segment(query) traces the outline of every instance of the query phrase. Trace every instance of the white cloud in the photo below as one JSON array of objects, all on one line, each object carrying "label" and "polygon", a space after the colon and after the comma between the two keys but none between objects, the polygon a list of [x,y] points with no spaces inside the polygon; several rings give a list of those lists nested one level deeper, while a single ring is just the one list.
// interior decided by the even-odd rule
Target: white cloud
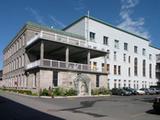
[{"label": "white cloud", "polygon": [[43,16],[42,16],[34,9],[30,7],[28,7],[24,9],[28,11],[33,15],[31,16],[35,17],[36,21],[42,24],[46,24],[45,23],[43,19]]},{"label": "white cloud", "polygon": [[133,19],[131,16],[134,12],[133,8],[137,6],[135,5],[138,5],[139,1],[140,0],[121,0],[121,5],[122,3],[121,8],[120,15],[122,22],[118,25],[116,26],[123,29],[134,33],[138,35],[142,36],[146,38],[150,38],[150,36],[149,32],[145,29],[144,25],[145,23],[145,19],[142,17],[137,19]]},{"label": "white cloud", "polygon": [[67,26],[60,21],[54,17],[50,15],[51,16],[49,16],[52,21],[53,21],[56,26],[58,25],[59,26],[65,28],[63,27]]}]

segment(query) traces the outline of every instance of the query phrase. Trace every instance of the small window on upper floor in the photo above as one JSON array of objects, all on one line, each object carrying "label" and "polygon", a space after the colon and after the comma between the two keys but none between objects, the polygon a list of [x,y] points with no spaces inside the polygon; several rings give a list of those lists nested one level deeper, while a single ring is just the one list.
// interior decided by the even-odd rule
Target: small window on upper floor
[{"label": "small window on upper floor", "polygon": [[149,54],[149,60],[152,60],[152,54]]},{"label": "small window on upper floor", "polygon": [[119,49],[119,41],[117,40],[113,41],[115,42],[114,45],[115,48]]},{"label": "small window on upper floor", "polygon": [[134,53],[138,53],[138,47],[136,46],[134,46]]},{"label": "small window on upper floor", "polygon": [[126,50],[127,52],[128,48],[128,43],[124,43],[124,50]]},{"label": "small window on upper floor", "polygon": [[104,36],[103,37],[103,43],[104,45],[108,45],[108,37]]},{"label": "small window on upper floor", "polygon": [[144,55],[145,57],[146,53],[146,49],[144,47],[142,50],[142,55]]},{"label": "small window on upper floor", "polygon": [[95,33],[91,32],[90,33],[90,41],[95,41]]}]

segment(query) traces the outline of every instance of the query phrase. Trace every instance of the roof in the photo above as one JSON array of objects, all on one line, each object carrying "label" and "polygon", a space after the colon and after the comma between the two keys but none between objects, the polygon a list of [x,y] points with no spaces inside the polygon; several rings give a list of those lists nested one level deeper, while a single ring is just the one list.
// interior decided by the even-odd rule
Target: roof
[{"label": "roof", "polygon": [[80,39],[86,40],[85,39],[85,37],[74,33],[65,32],[65,31],[53,28],[48,27],[48,26],[36,23],[30,21],[26,23],[15,36],[8,44],[4,49],[3,52],[5,52],[5,51],[10,44],[21,34],[22,34],[24,30],[31,27],[35,27],[40,29],[49,31],[64,35],[77,38]]},{"label": "roof", "polygon": [[39,24],[32,22],[28,21],[30,22],[27,22],[27,27],[30,26],[28,27],[32,26],[30,27],[35,27],[45,30],[53,32],[64,35],[77,38],[81,39],[85,39],[85,37],[77,34],[68,32],[58,29],[47,27],[49,26]]},{"label": "roof", "polygon": [[[90,16],[89,15],[89,19],[93,20],[100,23],[113,28],[117,30],[121,31],[134,36],[140,38],[144,40],[149,41],[148,39],[143,37],[130,32],[117,27],[103,21],[94,17]],[[88,16],[83,16],[68,26],[63,29],[64,30],[68,29],[69,28],[80,21],[85,18],[88,18]]]}]

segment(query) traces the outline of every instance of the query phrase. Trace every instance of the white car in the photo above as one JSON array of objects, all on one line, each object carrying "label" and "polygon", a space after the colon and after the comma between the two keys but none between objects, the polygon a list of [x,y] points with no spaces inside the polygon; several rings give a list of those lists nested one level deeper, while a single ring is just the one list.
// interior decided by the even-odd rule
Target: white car
[{"label": "white car", "polygon": [[140,95],[144,95],[145,93],[145,91],[139,89],[138,91],[137,89],[137,93]]}]

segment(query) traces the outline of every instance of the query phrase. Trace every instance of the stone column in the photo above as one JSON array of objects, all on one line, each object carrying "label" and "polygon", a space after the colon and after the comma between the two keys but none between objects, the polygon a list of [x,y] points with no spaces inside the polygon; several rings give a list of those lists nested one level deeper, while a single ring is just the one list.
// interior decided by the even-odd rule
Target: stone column
[{"label": "stone column", "polygon": [[43,60],[44,58],[44,43],[45,42],[41,41],[40,48],[40,60]]},{"label": "stone column", "polygon": [[90,65],[90,50],[88,50],[87,57],[87,64]]},{"label": "stone column", "polygon": [[69,59],[69,47],[67,46],[65,51],[65,55],[66,67],[68,67]]}]

